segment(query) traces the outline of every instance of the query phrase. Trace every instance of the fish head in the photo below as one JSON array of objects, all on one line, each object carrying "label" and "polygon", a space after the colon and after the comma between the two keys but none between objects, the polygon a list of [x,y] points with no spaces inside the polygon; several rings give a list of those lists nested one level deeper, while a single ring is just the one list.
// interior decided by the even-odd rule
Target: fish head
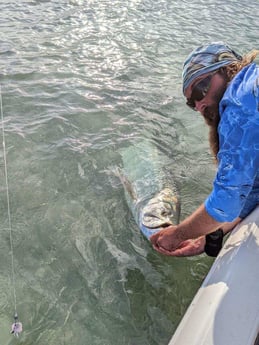
[{"label": "fish head", "polygon": [[156,229],[178,224],[180,215],[180,203],[179,198],[177,194],[174,189],[171,189],[167,187],[162,190],[151,199],[148,202],[143,208],[140,221],[144,227],[151,229]]}]

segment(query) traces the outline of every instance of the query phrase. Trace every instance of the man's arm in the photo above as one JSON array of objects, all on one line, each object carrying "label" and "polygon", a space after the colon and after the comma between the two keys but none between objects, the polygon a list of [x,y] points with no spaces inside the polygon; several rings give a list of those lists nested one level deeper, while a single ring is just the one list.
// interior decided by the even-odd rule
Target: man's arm
[{"label": "man's arm", "polygon": [[[191,242],[185,242],[187,240],[199,238],[203,237],[208,234],[220,228],[226,233],[232,229],[240,220],[239,218],[234,221],[230,223],[222,223],[217,221],[208,214],[206,210],[204,205],[202,204],[197,210],[177,226],[171,226],[153,235],[150,239],[155,249],[160,252],[164,254],[170,255],[174,255],[173,250],[174,252],[177,248],[181,248],[181,255],[188,255],[188,247],[187,243],[191,244]],[[197,248],[197,254],[202,253],[201,248]],[[190,254],[195,256],[195,251]],[[171,254],[168,252],[172,252]]]}]

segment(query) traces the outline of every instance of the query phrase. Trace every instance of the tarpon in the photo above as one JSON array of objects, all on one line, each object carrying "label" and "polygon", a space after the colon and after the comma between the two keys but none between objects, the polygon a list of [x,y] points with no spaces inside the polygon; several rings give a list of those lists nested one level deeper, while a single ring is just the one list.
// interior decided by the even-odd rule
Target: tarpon
[{"label": "tarpon", "polygon": [[117,168],[116,174],[120,179],[124,189],[127,202],[137,224],[141,231],[148,240],[152,234],[159,231],[163,228],[171,225],[175,225],[179,222],[180,214],[180,202],[176,187],[171,174],[166,173],[165,164],[165,160],[156,148],[147,141],[141,141],[133,146],[120,150],[123,166],[122,168]]}]

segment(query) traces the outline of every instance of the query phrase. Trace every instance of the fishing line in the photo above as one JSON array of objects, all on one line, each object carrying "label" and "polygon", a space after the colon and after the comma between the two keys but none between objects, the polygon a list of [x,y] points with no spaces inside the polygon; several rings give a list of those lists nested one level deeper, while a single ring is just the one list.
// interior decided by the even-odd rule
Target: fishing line
[{"label": "fishing line", "polygon": [[12,325],[11,333],[12,333],[17,336],[22,330],[22,326],[21,322],[18,322],[17,305],[16,289],[15,284],[15,276],[14,259],[13,240],[12,229],[11,214],[10,209],[9,186],[8,182],[7,161],[6,155],[5,140],[5,132],[4,123],[3,106],[2,97],[1,84],[0,86],[0,108],[1,116],[2,128],[3,150],[4,167],[5,175],[6,193],[7,205],[8,221],[9,235],[10,241],[11,259],[12,281],[13,290],[14,306],[14,322]]}]

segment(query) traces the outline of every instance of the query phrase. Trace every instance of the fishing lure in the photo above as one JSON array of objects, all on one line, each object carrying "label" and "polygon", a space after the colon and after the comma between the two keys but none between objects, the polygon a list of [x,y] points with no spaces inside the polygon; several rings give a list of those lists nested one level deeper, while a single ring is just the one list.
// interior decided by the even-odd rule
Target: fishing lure
[{"label": "fishing lure", "polygon": [[21,332],[22,332],[22,323],[18,321],[18,317],[17,312],[14,317],[14,323],[12,325],[11,329],[11,333],[18,337]]}]

